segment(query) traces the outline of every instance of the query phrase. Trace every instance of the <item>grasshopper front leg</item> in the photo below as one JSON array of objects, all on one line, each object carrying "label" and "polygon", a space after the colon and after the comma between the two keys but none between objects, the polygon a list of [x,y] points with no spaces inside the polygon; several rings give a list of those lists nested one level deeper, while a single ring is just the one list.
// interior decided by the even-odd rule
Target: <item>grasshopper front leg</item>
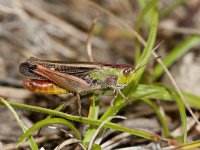
[{"label": "grasshopper front leg", "polygon": [[116,93],[116,94],[112,100],[111,103],[111,107],[113,108],[114,101],[117,97],[119,95],[125,100],[127,104],[131,104],[131,100],[130,100],[123,94],[119,88],[113,86],[111,87]]}]

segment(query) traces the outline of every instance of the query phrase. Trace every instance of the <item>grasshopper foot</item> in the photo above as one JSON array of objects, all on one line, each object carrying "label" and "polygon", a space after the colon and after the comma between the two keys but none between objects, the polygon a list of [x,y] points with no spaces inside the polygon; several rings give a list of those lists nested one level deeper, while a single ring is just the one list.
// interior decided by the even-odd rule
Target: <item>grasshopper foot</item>
[{"label": "grasshopper foot", "polygon": [[80,95],[77,93],[75,93],[74,97],[75,95],[75,99],[77,99],[78,107],[78,115],[81,116],[81,112],[82,108],[81,106]]}]

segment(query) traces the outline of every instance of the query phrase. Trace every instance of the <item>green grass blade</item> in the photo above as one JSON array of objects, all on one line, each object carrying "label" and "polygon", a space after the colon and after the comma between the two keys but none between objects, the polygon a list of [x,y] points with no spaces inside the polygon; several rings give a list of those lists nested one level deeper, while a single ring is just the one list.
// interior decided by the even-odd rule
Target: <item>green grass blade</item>
[{"label": "green grass blade", "polygon": [[[27,130],[27,128],[24,124],[20,119],[18,115],[14,109],[12,107],[6,100],[2,99],[0,99],[7,107],[13,115],[17,121],[17,122],[20,126],[23,132],[26,132]],[[35,141],[32,136],[28,138],[29,143],[32,150],[39,150],[39,149]]]},{"label": "green grass blade", "polygon": [[[165,86],[160,84],[158,85],[153,85],[139,84],[136,89],[135,92],[130,94],[129,97],[131,99],[139,96],[140,95],[144,95],[146,92],[146,94],[145,98],[154,99],[156,99],[168,101],[174,101],[174,97],[173,96],[168,90],[169,88]],[[200,97],[193,94],[187,92],[183,92],[183,94],[185,98],[187,103],[192,107],[198,109],[200,109]],[[176,91],[173,89],[169,89],[173,92]]]},{"label": "green grass blade", "polygon": [[187,118],[186,113],[185,106],[180,96],[175,90],[173,91],[172,91],[169,89],[172,93],[174,97],[178,107],[181,119],[182,124],[183,134],[182,142],[186,143],[187,139],[187,120],[186,120]]},{"label": "green grass blade", "polygon": [[156,114],[156,115],[159,120],[163,130],[164,137],[168,137],[167,138],[170,136],[169,132],[165,119],[158,108],[151,100],[147,99],[141,99],[152,108]]},{"label": "green grass blade", "polygon": [[[83,117],[75,116],[71,115],[61,112],[54,110],[52,110],[45,108],[34,106],[23,104],[21,104],[13,102],[9,102],[10,105],[14,107],[24,109],[33,111],[37,112],[44,113],[55,116],[70,120],[80,122],[89,124],[98,126],[102,124],[103,121],[91,119]],[[134,135],[147,139],[155,141],[165,141],[168,139],[163,139],[158,135],[145,131],[137,129],[132,129],[125,127],[122,126],[114,123],[107,122],[104,124],[104,128],[109,128],[115,130],[129,133],[133,135]],[[3,104],[1,100],[0,102],[1,106]]]},{"label": "green grass blade", "polygon": [[89,110],[88,118],[97,119],[98,119],[99,109],[99,97],[95,97],[94,95],[90,97],[91,101],[91,102]]},{"label": "green grass blade", "polygon": [[[94,96],[92,97],[93,99],[91,102],[89,113],[88,118],[94,119],[96,120],[98,119],[99,109],[99,98],[98,98]],[[84,136],[83,143],[83,145],[85,145],[84,143],[88,143],[90,142],[93,135],[92,133],[95,132],[96,128],[93,127],[95,126],[90,126],[87,130],[87,131]]]},{"label": "green grass blade", "polygon": [[[142,21],[144,18],[144,17],[148,15],[148,14],[152,9],[153,8],[156,6],[157,0],[151,0],[144,8],[141,13],[136,22],[135,29],[135,31],[139,33],[139,29],[142,23]],[[140,50],[141,52],[140,48],[140,44],[136,39],[135,46],[135,64],[139,64],[138,63],[141,53]]]},{"label": "green grass blade", "polygon": [[[164,59],[163,57],[163,61],[166,66],[169,67],[189,50],[200,42],[200,36],[192,36],[184,40],[180,43],[173,49],[171,51]],[[162,67],[158,64],[159,65],[156,65],[153,71],[152,77],[154,81],[156,80],[162,75],[164,71]]]},{"label": "green grass blade", "polygon": [[183,92],[183,94],[185,98],[187,103],[192,107],[198,109],[200,109],[200,97],[196,95],[186,92]]},{"label": "green grass blade", "polygon": [[[145,64],[149,61],[149,59],[145,59],[151,52],[151,51],[153,48],[155,41],[157,32],[158,18],[158,13],[155,8],[154,8],[152,12],[151,24],[150,28],[150,32],[147,43],[143,52],[140,58],[139,63],[140,64],[141,66]],[[139,82],[142,75],[145,69],[145,67],[143,67],[140,69],[135,73],[135,79],[133,83],[130,83],[131,88],[136,87],[136,86]],[[140,63],[142,62],[142,63],[141,65]]]},{"label": "green grass blade", "polygon": [[72,130],[77,139],[81,140],[82,139],[81,135],[77,129],[76,129],[72,123],[64,119],[60,118],[52,118],[48,119],[45,119],[38,122],[29,129],[22,135],[18,141],[19,144],[21,142],[30,136],[33,132],[45,126],[46,126],[54,124],[63,124],[65,125]]}]

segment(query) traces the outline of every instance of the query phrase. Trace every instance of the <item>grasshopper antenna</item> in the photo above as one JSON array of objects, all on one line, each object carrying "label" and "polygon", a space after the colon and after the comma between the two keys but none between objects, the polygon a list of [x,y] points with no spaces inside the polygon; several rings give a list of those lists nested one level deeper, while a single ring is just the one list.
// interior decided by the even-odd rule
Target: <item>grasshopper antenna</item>
[{"label": "grasshopper antenna", "polygon": [[99,16],[96,16],[93,20],[91,27],[90,27],[88,36],[87,41],[87,51],[88,57],[90,62],[93,62],[94,61],[92,53],[92,41],[93,31],[97,22],[97,17]]},{"label": "grasshopper antenna", "polygon": [[[153,52],[157,50],[164,42],[165,41],[161,41],[157,46],[152,49],[154,50],[151,50],[147,56],[138,64],[136,65],[135,70],[137,70],[143,67],[152,61],[161,57],[162,56],[159,56],[154,59],[153,59],[149,62],[145,64],[142,63],[146,61],[145,60],[149,58],[151,55],[152,53],[153,55]],[[142,66],[141,67],[141,65],[142,65]]]},{"label": "grasshopper antenna", "polygon": [[[155,60],[159,59],[160,58],[162,57],[160,56],[156,56],[158,57],[153,58],[148,62],[142,65],[137,67],[136,69],[135,67],[134,74],[136,72],[143,67],[149,64]],[[140,64],[141,64],[141,63],[140,62]]]}]

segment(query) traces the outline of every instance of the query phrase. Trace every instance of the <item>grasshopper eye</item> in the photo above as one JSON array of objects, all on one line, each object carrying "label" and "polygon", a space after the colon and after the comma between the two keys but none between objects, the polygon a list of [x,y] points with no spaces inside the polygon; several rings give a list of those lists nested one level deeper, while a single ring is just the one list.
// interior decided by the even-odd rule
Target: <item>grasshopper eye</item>
[{"label": "grasshopper eye", "polygon": [[128,76],[130,73],[132,69],[131,68],[127,68],[123,70],[123,74],[124,76]]}]

